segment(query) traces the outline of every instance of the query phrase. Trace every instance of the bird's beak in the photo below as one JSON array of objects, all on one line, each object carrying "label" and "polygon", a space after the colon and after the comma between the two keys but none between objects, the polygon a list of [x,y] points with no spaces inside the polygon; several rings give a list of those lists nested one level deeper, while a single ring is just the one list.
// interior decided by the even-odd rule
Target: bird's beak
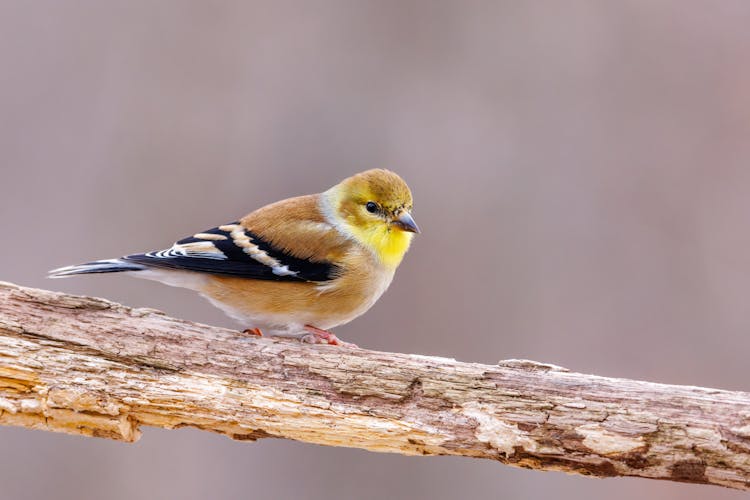
[{"label": "bird's beak", "polygon": [[392,222],[395,226],[399,227],[401,230],[414,233],[419,233],[421,232],[419,228],[413,218],[409,212],[404,211]]}]

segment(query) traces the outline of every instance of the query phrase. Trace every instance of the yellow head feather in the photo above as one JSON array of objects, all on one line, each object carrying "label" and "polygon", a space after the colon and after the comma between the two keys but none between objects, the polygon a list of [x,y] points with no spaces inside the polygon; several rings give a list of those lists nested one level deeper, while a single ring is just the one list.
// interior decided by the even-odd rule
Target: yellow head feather
[{"label": "yellow head feather", "polygon": [[331,209],[332,215],[341,226],[360,243],[374,252],[385,265],[396,268],[401,261],[409,246],[414,233],[406,230],[397,223],[399,216],[412,211],[412,194],[406,183],[395,173],[382,169],[373,169],[355,175],[346,179],[326,192],[325,195]]}]

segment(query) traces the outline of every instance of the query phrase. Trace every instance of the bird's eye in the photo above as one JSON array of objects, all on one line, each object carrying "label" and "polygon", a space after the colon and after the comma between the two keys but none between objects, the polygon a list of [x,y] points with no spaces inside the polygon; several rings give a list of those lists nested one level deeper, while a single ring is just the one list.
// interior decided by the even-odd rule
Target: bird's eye
[{"label": "bird's eye", "polygon": [[367,211],[371,213],[375,213],[379,211],[379,207],[377,203],[370,201],[371,202],[367,202],[366,207],[365,205]]}]

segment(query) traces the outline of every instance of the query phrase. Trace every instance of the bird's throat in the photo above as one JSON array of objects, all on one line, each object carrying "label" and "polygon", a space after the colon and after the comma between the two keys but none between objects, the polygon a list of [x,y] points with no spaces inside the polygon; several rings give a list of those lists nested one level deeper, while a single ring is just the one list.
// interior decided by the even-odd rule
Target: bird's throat
[{"label": "bird's throat", "polygon": [[352,232],[357,240],[366,247],[373,251],[386,266],[395,268],[400,264],[411,243],[412,234],[399,229],[382,226],[384,227],[363,228],[351,228]]}]

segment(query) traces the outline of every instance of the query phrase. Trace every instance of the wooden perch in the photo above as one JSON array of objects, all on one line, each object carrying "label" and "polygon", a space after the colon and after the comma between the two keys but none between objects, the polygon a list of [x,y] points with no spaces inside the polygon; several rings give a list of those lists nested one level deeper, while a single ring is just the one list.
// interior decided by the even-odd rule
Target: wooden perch
[{"label": "wooden perch", "polygon": [[570,372],[552,365],[512,360],[494,366],[460,362],[450,359],[301,344],[293,341],[249,337],[238,332],[179,320],[150,309],[132,309],[109,301],[21,287],[0,281],[0,424],[133,441],[139,438],[141,425],[169,428],[192,426],[243,440],[276,437],[321,444],[414,455],[454,455],[493,459],[516,466],[598,476],[636,476],[750,489],[750,394],[601,377]]}]

